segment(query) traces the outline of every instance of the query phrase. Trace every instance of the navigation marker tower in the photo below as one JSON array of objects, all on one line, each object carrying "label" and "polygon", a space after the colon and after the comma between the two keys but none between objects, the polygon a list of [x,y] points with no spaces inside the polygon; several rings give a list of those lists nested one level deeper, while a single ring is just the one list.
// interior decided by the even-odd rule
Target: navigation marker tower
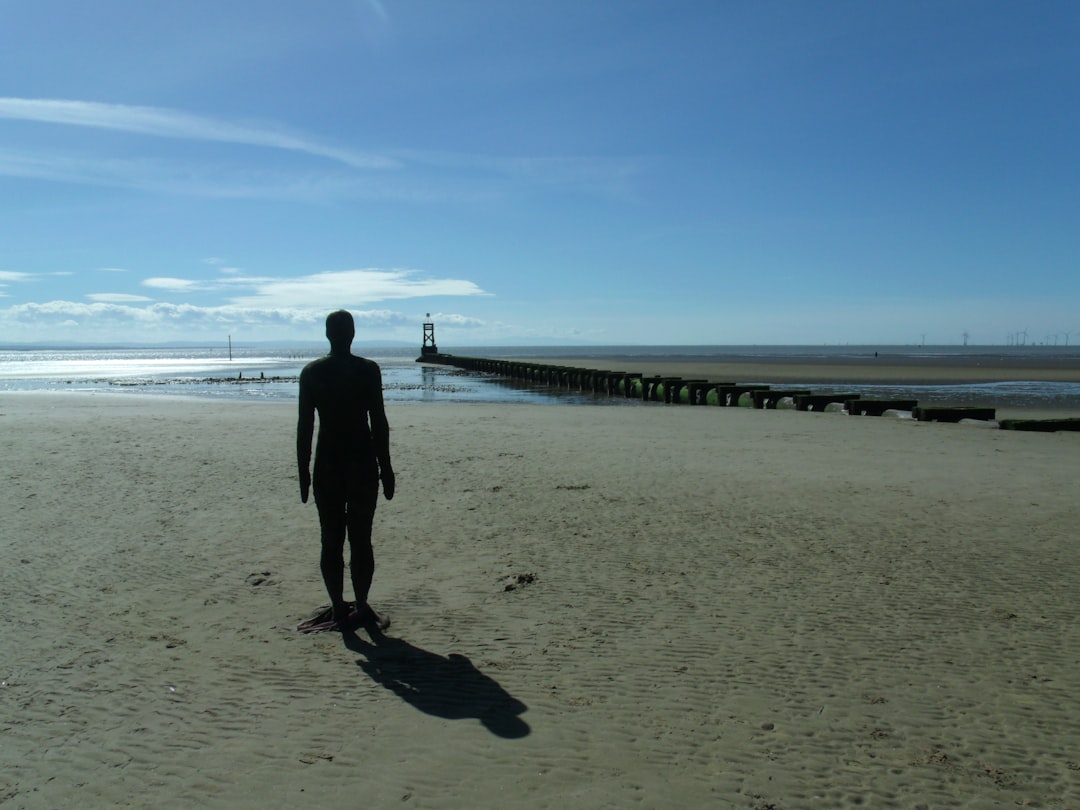
[{"label": "navigation marker tower", "polygon": [[421,352],[421,358],[433,355],[438,355],[439,353],[435,340],[434,328],[434,324],[431,320],[431,313],[426,314],[427,319],[423,325],[423,340]]}]

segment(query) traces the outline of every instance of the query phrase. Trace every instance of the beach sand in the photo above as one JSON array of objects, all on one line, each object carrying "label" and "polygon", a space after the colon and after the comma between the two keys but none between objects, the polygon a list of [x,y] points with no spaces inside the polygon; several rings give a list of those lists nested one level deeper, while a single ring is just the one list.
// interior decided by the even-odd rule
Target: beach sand
[{"label": "beach sand", "polygon": [[6,808],[101,807],[539,808],[1080,807],[1080,556],[1077,551],[1080,433],[1040,434],[895,419],[729,408],[410,404],[389,408],[399,494],[376,514],[376,578],[371,601],[394,618],[387,639],[298,634],[290,628],[326,602],[319,574],[317,512],[299,501],[294,455],[295,409],[287,405],[106,395],[0,394],[0,581],[5,609],[0,628],[0,801]]}]

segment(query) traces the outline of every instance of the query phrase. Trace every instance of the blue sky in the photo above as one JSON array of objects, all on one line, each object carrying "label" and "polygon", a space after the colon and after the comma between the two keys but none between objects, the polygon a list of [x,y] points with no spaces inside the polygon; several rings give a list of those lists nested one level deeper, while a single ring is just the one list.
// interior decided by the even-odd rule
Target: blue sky
[{"label": "blue sky", "polygon": [[325,312],[346,307],[356,315],[359,340],[419,340],[425,313],[433,313],[440,346],[543,342],[624,344],[947,343],[1001,343],[1026,330],[1026,342],[1080,342],[1080,8],[1074,0],[885,2],[638,0],[457,0],[191,0],[173,4],[136,0],[0,0],[0,342],[137,342],[320,339]]}]

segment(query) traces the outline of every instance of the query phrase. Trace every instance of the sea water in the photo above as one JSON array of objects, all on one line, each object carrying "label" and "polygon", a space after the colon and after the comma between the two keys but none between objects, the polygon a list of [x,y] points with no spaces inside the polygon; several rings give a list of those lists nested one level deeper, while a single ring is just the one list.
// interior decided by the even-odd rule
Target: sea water
[{"label": "sea water", "polygon": [[[236,348],[231,354],[219,348],[0,349],[0,391],[34,391],[104,392],[185,396],[223,400],[295,401],[298,394],[298,379],[303,366],[326,351],[293,347],[271,348]],[[463,402],[625,405],[635,402],[583,392],[559,391],[540,385],[500,379],[493,375],[474,374],[451,367],[416,363],[416,348],[375,349],[367,354],[381,366],[385,401],[392,403],[425,402]]]},{"label": "sea water", "polygon": [[[326,353],[322,346],[235,347],[231,353],[222,347],[0,348],[0,391],[70,391],[181,395],[228,400],[296,401],[299,373],[305,364]],[[541,347],[456,347],[450,351],[459,356],[516,358],[569,357],[600,368],[624,368],[650,374],[649,362],[802,361],[839,362],[876,355],[904,359],[914,364],[952,358],[975,362],[983,358],[1022,364],[1049,360],[1061,366],[1080,368],[1080,347],[1033,346],[987,347],[761,346],[549,346]],[[385,399],[392,403],[455,402],[627,405],[636,401],[582,392],[561,391],[545,386],[415,362],[416,348],[355,348],[381,365]],[[805,383],[794,377],[782,385],[829,393],[857,389],[864,398],[915,399],[923,404],[954,403],[1070,409],[1080,409],[1080,383],[1020,381],[945,385],[848,384]]]}]

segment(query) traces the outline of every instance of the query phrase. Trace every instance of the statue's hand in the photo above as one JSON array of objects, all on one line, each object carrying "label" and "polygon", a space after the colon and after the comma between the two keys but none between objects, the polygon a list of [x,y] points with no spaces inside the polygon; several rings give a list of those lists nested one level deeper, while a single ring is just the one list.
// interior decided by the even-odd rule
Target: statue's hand
[{"label": "statue's hand", "polygon": [[395,493],[396,483],[395,474],[391,471],[381,473],[381,478],[384,497],[388,500],[392,500]]},{"label": "statue's hand", "polygon": [[302,470],[300,473],[300,490],[301,500],[303,503],[307,503],[311,484],[311,479],[310,472],[306,470]]}]

